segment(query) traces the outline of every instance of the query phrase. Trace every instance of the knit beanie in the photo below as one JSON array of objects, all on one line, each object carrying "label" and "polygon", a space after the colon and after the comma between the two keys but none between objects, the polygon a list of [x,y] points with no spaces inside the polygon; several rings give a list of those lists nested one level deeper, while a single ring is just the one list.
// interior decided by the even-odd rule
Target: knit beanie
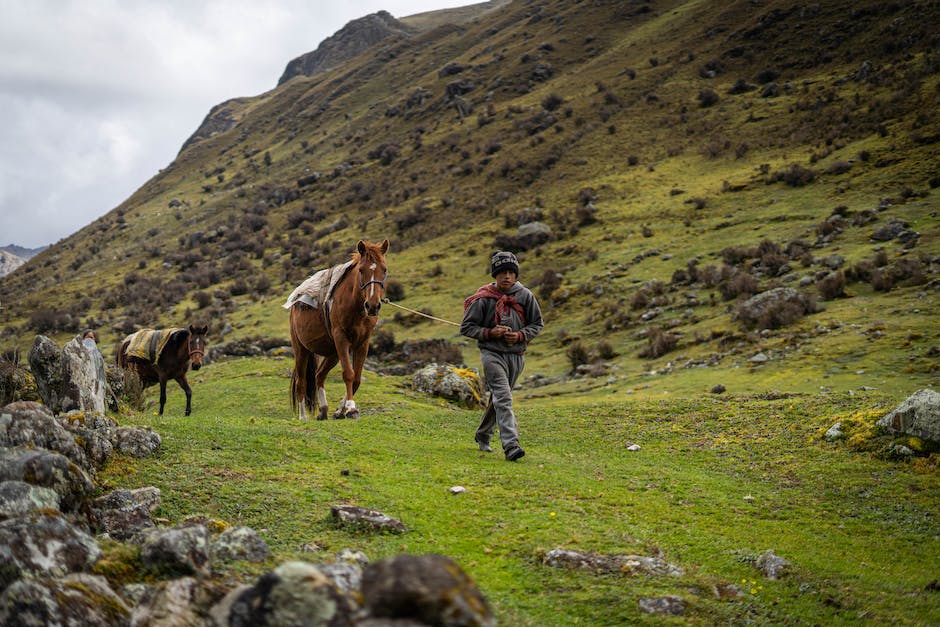
[{"label": "knit beanie", "polygon": [[517,259],[513,253],[506,251],[501,251],[493,254],[490,261],[490,274],[494,277],[501,272],[507,270],[513,271],[518,278],[519,274],[519,267]]}]

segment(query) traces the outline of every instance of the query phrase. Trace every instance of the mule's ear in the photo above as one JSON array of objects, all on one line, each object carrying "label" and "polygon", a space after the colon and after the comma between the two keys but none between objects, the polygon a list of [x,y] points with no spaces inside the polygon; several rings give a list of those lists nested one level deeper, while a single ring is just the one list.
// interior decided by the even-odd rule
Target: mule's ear
[{"label": "mule's ear", "polygon": [[203,326],[201,329],[201,334],[203,335],[207,335],[208,333],[208,325],[203,325]]},{"label": "mule's ear", "polygon": [[359,240],[357,244],[357,250],[360,255],[364,255],[366,251],[366,248],[365,243],[363,240]]},{"label": "mule's ear", "polygon": [[196,330],[194,326],[191,324],[190,324],[188,329],[190,333],[194,335],[196,334]]},{"label": "mule's ear", "polygon": [[388,239],[385,239],[382,244],[381,247],[381,251],[383,255],[387,253],[390,244]]}]

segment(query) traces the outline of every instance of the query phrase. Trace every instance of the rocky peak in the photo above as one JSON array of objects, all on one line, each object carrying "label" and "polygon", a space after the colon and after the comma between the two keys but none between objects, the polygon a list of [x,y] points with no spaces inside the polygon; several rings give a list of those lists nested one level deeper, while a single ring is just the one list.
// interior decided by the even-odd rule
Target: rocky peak
[{"label": "rocky peak", "polygon": [[279,80],[278,86],[296,76],[312,76],[335,67],[360,54],[378,42],[392,35],[409,36],[415,31],[397,20],[385,10],[351,21],[333,35],[324,40],[314,51],[302,55],[290,61]]}]

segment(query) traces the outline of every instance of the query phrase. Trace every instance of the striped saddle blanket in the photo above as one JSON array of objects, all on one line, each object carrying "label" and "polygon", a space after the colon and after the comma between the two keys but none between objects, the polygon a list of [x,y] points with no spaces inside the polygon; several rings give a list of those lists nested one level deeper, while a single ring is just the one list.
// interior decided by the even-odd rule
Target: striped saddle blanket
[{"label": "striped saddle blanket", "polygon": [[125,354],[129,357],[134,357],[156,363],[158,360],[169,339],[173,333],[185,330],[180,328],[172,328],[168,329],[157,330],[149,329],[142,329],[128,336],[124,340],[129,342]]}]

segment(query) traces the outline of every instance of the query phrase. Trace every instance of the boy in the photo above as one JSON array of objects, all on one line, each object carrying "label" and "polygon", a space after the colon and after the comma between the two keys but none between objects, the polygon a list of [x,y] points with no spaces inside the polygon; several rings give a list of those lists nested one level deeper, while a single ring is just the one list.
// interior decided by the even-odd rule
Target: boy
[{"label": "boy", "polygon": [[465,300],[463,320],[460,329],[462,335],[477,340],[481,355],[484,378],[490,391],[489,401],[474,438],[482,452],[492,452],[490,441],[494,427],[498,426],[502,447],[507,461],[516,461],[526,454],[520,445],[516,420],[513,410],[512,389],[523,370],[525,348],[543,329],[542,315],[538,302],[530,290],[518,282],[519,266],[514,253],[502,251],[491,256],[489,270],[495,281],[479,288],[476,293]]}]

